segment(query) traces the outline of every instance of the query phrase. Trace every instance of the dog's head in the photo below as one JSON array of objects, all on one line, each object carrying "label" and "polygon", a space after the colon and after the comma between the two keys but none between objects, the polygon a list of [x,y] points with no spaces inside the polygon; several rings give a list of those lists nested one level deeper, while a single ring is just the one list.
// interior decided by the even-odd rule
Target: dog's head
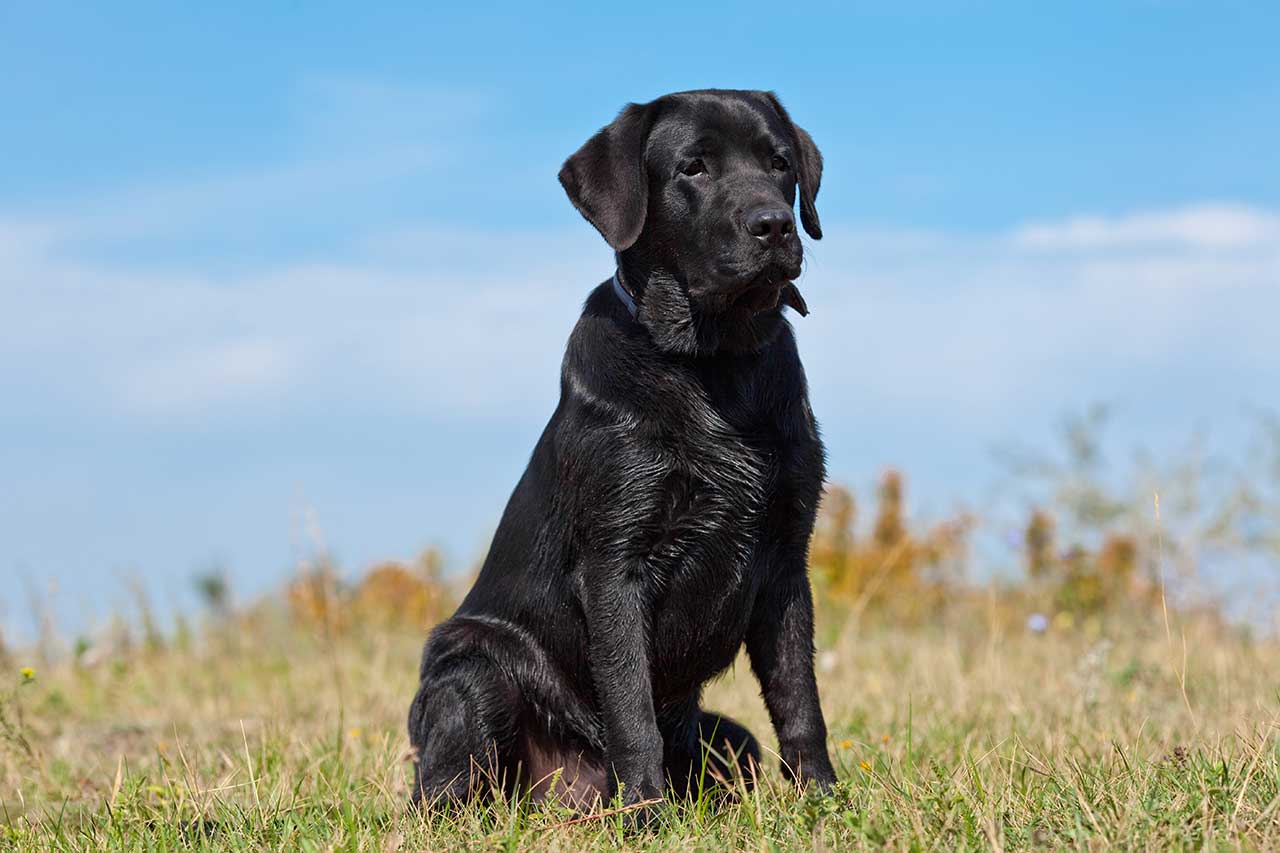
[{"label": "dog's head", "polygon": [[822,173],[822,156],[808,133],[793,123],[775,94],[765,92],[705,90],[668,95],[646,104],[631,104],[564,163],[559,177],[571,201],[623,259],[627,271],[638,271],[640,280],[627,282],[641,294],[642,317],[659,338],[678,350],[751,349],[770,338],[780,319],[780,304],[786,304],[804,315],[808,310],[793,282],[801,272],[803,252],[793,212],[798,194],[801,225],[812,239],[822,238],[815,202]]}]

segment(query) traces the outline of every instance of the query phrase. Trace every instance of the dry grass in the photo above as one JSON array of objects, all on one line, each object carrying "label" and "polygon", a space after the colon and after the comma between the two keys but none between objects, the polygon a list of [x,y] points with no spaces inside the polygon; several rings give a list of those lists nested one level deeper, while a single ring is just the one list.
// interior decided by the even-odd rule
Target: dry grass
[{"label": "dry grass", "polygon": [[[1170,644],[1158,611],[1117,614],[1087,631],[1061,625],[1042,635],[1026,630],[996,598],[955,607],[920,628],[824,617],[819,630],[819,676],[843,789],[833,798],[797,798],[771,770],[762,786],[738,803],[703,801],[670,806],[656,828],[626,835],[616,815],[576,823],[561,809],[496,802],[449,817],[427,818],[404,810],[410,769],[403,719],[414,685],[420,636],[414,631],[354,627],[335,637],[299,628],[271,608],[223,622],[174,647],[132,650],[87,666],[66,665],[38,673],[25,685],[15,662],[3,700],[0,842],[22,849],[444,849],[448,848],[627,849],[1075,847],[1280,847],[1280,648],[1224,627],[1213,619],[1175,620]],[[772,735],[745,660],[708,691],[706,705],[739,717],[771,743]],[[1180,682],[1185,634],[1186,702]]]}]

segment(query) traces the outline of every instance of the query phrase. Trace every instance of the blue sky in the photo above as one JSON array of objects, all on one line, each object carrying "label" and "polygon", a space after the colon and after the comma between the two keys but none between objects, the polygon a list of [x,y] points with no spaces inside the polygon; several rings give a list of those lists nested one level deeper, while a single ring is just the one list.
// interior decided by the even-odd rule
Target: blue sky
[{"label": "blue sky", "polygon": [[554,401],[561,348],[586,291],[610,272],[609,251],[566,202],[554,178],[560,162],[625,102],[700,86],[775,88],[822,148],[828,165],[819,202],[828,239],[812,246],[803,288],[814,315],[796,323],[837,479],[864,486],[887,463],[906,468],[922,512],[977,499],[992,476],[990,446],[1008,440],[1045,441],[1061,413],[1103,400],[1117,406],[1118,442],[1173,447],[1195,428],[1234,441],[1247,404],[1276,406],[1280,369],[1274,318],[1280,315],[1280,15],[1274,4],[1149,2],[1046,4],[962,2],[691,6],[653,2],[626,14],[592,4],[539,8],[243,4],[0,5],[0,543],[0,624],[22,630],[29,588],[50,589],[64,619],[93,622],[124,602],[119,577],[143,577],[163,603],[186,601],[193,572],[220,561],[246,596],[287,576],[313,515],[327,545],[350,568],[442,542],[460,565],[480,551]]}]

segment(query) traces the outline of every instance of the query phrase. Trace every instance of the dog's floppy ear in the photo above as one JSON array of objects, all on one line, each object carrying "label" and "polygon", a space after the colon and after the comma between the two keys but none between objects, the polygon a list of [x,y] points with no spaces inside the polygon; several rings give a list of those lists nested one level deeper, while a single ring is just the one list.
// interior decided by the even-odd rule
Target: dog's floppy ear
[{"label": "dog's floppy ear", "polygon": [[559,179],[573,205],[600,233],[615,251],[623,251],[637,240],[644,226],[648,204],[648,180],[644,163],[644,148],[652,123],[652,105],[632,104],[626,106],[612,123],[600,130],[566,161],[559,173]]},{"label": "dog's floppy ear", "polygon": [[821,181],[823,166],[822,155],[810,135],[792,121],[788,113],[775,93],[767,91],[766,96],[793,136],[800,204],[801,222],[806,232],[814,239],[822,239],[821,226],[815,203]]}]

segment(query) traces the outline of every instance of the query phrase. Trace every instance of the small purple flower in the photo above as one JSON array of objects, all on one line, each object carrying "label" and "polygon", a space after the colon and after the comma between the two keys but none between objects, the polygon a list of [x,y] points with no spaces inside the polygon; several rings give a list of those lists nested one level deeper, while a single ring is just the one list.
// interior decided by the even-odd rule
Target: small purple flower
[{"label": "small purple flower", "polygon": [[1036,612],[1030,615],[1027,620],[1027,628],[1032,632],[1038,634],[1042,634],[1046,632],[1049,626],[1049,618],[1042,613]]}]

